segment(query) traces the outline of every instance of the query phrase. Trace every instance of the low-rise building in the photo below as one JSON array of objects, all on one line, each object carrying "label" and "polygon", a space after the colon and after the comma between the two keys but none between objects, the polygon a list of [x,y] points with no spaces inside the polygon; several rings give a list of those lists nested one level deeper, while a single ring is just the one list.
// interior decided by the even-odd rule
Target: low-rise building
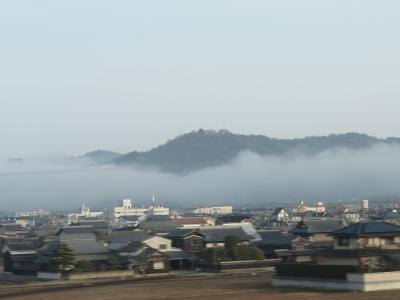
[{"label": "low-rise building", "polygon": [[205,207],[197,208],[192,211],[193,214],[202,215],[221,215],[232,214],[233,212],[233,207],[231,206],[214,206],[212,207]]},{"label": "low-rise building", "polygon": [[156,204],[154,198],[153,199],[153,204],[150,206],[146,208],[147,207],[137,207],[133,205],[131,200],[129,199],[125,199],[122,201],[122,205],[118,207],[114,207],[114,214],[115,218],[118,218],[122,216],[142,216],[150,214],[153,215],[163,215],[168,216],[170,213],[169,208],[159,205]]}]

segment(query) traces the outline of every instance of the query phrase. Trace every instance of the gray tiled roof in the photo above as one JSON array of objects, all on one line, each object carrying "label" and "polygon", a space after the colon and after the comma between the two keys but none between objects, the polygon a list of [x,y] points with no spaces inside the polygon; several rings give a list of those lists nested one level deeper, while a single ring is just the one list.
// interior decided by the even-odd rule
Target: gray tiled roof
[{"label": "gray tiled roof", "polygon": [[333,232],[332,235],[337,236],[347,236],[352,237],[374,235],[395,234],[400,235],[400,226],[395,225],[387,222],[359,222],[340,229]]},{"label": "gray tiled roof", "polygon": [[197,233],[204,236],[206,242],[224,242],[227,236],[235,236],[239,237],[241,241],[249,241],[255,239],[254,237],[244,231],[242,227],[220,226],[207,226],[205,227],[200,227],[195,229],[191,228],[183,228],[174,230],[169,233],[166,237],[171,238],[182,238],[192,233]]},{"label": "gray tiled roof", "polygon": [[96,254],[105,253],[109,252],[107,248],[98,243],[94,240],[69,240],[64,242],[67,244],[69,248],[73,251],[75,255],[84,254]]},{"label": "gray tiled roof", "polygon": [[61,228],[57,234],[61,234],[61,233],[74,235],[75,234],[83,234],[96,232],[94,226],[90,225],[84,225],[82,226],[68,226]]},{"label": "gray tiled roof", "polygon": [[196,231],[196,229],[190,228],[180,228],[173,230],[169,232],[166,236],[168,238],[183,238],[191,233]]},{"label": "gray tiled roof", "polygon": [[227,236],[237,236],[242,241],[249,241],[253,239],[253,237],[252,237],[245,232],[242,228],[238,227],[210,227],[212,226],[208,227],[199,228],[198,231],[199,232],[205,236],[205,241],[208,242],[224,242]]},{"label": "gray tiled roof", "polygon": [[113,232],[107,237],[107,241],[110,243],[122,243],[137,242],[141,242],[151,237],[152,236],[148,234],[144,231],[138,230],[134,230],[136,231],[117,231]]},{"label": "gray tiled roof", "polygon": [[257,244],[262,245],[283,245],[290,246],[295,238],[297,237],[292,234],[288,233],[283,233],[279,231],[258,231],[258,232],[261,237],[261,241],[258,241]]},{"label": "gray tiled roof", "polygon": [[36,250],[36,248],[33,244],[29,243],[25,243],[22,242],[18,243],[7,243],[6,247],[11,251],[15,252],[18,251],[32,251]]},{"label": "gray tiled roof", "polygon": [[338,220],[303,220],[298,223],[297,226],[290,231],[292,233],[301,235],[302,234],[307,234],[326,233],[330,233],[342,227],[343,225],[342,221]]}]

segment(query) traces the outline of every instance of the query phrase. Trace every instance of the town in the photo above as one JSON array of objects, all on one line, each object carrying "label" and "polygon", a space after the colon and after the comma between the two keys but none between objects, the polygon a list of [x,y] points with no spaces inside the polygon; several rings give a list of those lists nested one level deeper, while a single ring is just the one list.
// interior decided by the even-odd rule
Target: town
[{"label": "town", "polygon": [[178,274],[197,274],[264,271],[273,273],[272,284],[278,287],[296,287],[367,291],[400,288],[400,206],[400,202],[388,203],[378,202],[371,205],[368,200],[332,203],[300,201],[296,204],[277,207],[269,205],[264,208],[236,208],[230,205],[186,208],[170,208],[159,204],[154,194],[148,206],[137,206],[132,199],[124,199],[112,210],[93,210],[84,204],[79,212],[55,213],[42,209],[31,211],[19,211],[2,217],[0,231],[0,246],[2,262],[1,280],[9,282],[27,282],[91,280],[110,278],[130,279]]}]

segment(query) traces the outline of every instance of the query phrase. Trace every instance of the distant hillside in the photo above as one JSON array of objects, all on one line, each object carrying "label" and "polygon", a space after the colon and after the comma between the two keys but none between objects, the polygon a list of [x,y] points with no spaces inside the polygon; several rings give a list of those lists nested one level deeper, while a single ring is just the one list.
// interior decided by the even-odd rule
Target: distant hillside
[{"label": "distant hillside", "polygon": [[202,168],[227,164],[237,157],[241,152],[248,151],[264,156],[272,155],[279,156],[294,153],[299,153],[305,155],[314,155],[327,150],[342,149],[349,149],[356,150],[367,149],[375,145],[384,145],[395,144],[400,145],[400,138],[394,138],[380,139],[363,134],[355,133],[350,133],[317,137],[309,137],[298,139],[277,139],[259,135],[249,135],[235,134],[225,130],[217,130],[200,130],[187,133],[170,140],[165,144],[145,152],[133,152],[115,157],[114,162],[119,165],[129,166],[133,165],[140,166],[149,166],[158,168],[164,171],[171,172],[182,173],[194,171]]},{"label": "distant hillside", "polygon": [[121,156],[121,154],[115,152],[104,150],[98,150],[90,152],[89,152],[79,157],[76,158],[81,159],[86,159],[94,163],[102,164],[113,163],[117,158]]}]

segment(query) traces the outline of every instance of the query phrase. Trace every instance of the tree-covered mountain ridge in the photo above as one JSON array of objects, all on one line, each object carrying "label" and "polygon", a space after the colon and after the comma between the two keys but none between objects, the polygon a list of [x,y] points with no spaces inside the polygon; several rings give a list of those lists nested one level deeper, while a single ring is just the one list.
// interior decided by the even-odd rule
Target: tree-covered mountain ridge
[{"label": "tree-covered mountain ridge", "polygon": [[123,166],[133,166],[152,167],[171,172],[188,172],[207,167],[228,164],[244,152],[251,152],[261,156],[282,156],[292,154],[298,154],[312,156],[329,150],[366,150],[378,145],[400,145],[400,138],[393,137],[389,138],[379,138],[359,133],[353,132],[342,134],[333,134],[326,136],[314,136],[292,139],[284,139],[272,138],[262,135],[254,135],[236,134],[226,130],[205,130],[202,129],[183,134],[163,144],[148,151],[139,152],[135,151],[125,154],[117,154],[110,151],[109,160],[105,162],[104,155],[100,155],[103,160],[97,161],[98,151],[88,153],[84,156],[100,163],[111,163]]}]

